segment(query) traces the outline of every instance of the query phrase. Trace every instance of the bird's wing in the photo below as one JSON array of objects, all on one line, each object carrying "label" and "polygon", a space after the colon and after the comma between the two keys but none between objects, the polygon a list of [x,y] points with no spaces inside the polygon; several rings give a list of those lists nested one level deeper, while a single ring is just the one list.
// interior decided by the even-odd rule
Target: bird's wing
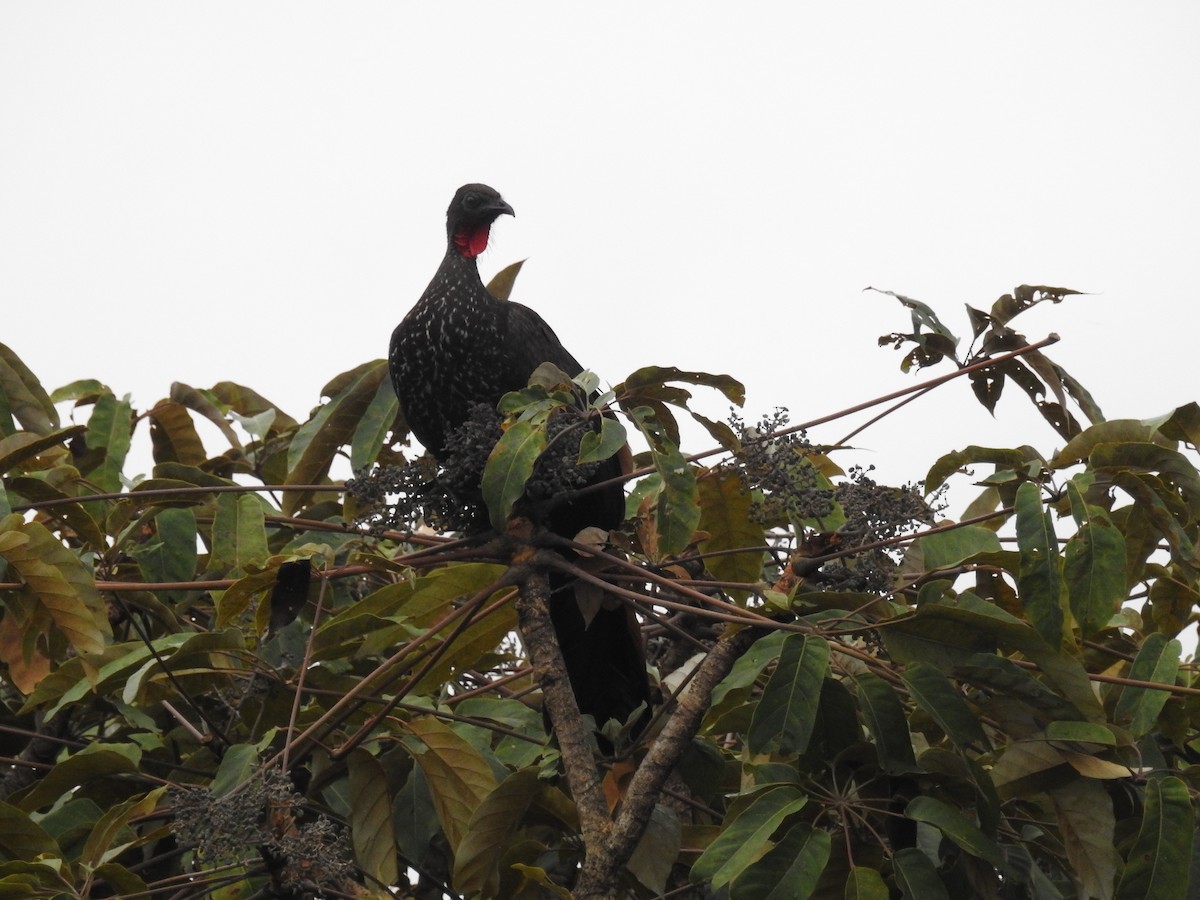
[{"label": "bird's wing", "polygon": [[545,362],[553,363],[571,377],[578,375],[584,368],[563,346],[551,328],[535,310],[517,303],[507,301],[507,346],[511,352],[510,363],[513,367],[511,377],[523,387],[534,370]]}]

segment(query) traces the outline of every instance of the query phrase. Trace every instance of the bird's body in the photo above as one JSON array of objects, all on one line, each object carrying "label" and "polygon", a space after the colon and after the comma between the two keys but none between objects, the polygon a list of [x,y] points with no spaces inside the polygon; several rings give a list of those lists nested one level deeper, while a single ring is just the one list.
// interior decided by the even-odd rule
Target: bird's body
[{"label": "bird's body", "polygon": [[[481,282],[475,258],[486,248],[492,222],[501,214],[513,215],[513,209],[489,186],[473,184],[459,188],[447,212],[447,252],[427,289],[393,333],[389,353],[390,373],[410,432],[437,458],[445,460],[450,435],[467,420],[475,404],[495,406],[505,393],[524,388],[535,368],[548,361],[573,377],[583,369],[541,317],[527,306],[494,297]],[[588,622],[569,597],[555,596],[551,612],[580,709],[602,724],[611,717],[624,721],[639,703],[650,701],[643,654],[633,614],[623,606],[602,609]],[[569,539],[588,524],[610,531],[623,519],[624,493],[618,484],[552,507],[544,524]],[[595,484],[620,473],[615,456],[601,465],[589,480]],[[561,596],[569,586],[566,579],[554,577],[551,584]]]},{"label": "bird's body", "polygon": [[482,284],[474,258],[461,255],[453,244],[427,289],[393,334],[390,359],[395,387],[411,431],[436,458],[445,456],[447,434],[467,419],[471,404],[482,402],[494,405],[504,393],[525,387],[532,372],[543,362],[551,362],[572,376],[583,369],[565,349],[539,315],[528,307],[492,296]]}]

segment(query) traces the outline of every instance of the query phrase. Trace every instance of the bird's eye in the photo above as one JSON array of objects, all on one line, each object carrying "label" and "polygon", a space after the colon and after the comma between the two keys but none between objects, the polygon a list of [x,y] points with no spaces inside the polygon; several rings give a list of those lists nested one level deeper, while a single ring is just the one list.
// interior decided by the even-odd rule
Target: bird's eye
[{"label": "bird's eye", "polygon": [[470,193],[465,196],[463,203],[468,210],[473,210],[479,207],[481,200],[480,196],[474,193]]}]

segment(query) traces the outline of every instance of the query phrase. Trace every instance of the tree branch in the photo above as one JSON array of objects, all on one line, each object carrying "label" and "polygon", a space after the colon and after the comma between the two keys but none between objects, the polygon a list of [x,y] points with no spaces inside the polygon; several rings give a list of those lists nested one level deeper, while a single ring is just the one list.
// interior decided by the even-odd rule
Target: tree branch
[{"label": "tree branch", "polygon": [[665,783],[700,726],[711,704],[712,691],[755,640],[769,632],[763,628],[742,628],[722,637],[697,669],[691,684],[681,696],[666,725],[635,772],[606,840],[598,847],[589,847],[574,894],[575,898],[601,898],[615,896],[618,886],[617,877],[635,850]]},{"label": "tree branch", "polygon": [[[542,689],[545,703],[563,758],[567,781],[578,808],[586,855],[590,855],[605,842],[612,827],[607,811],[600,775],[594,760],[591,742],[578,707],[550,616],[549,607],[550,590],[545,563],[528,543],[523,542],[513,556],[514,575],[519,587],[516,607],[520,632],[535,676]],[[530,526],[527,520],[514,519],[509,528],[510,536],[528,535]]]}]

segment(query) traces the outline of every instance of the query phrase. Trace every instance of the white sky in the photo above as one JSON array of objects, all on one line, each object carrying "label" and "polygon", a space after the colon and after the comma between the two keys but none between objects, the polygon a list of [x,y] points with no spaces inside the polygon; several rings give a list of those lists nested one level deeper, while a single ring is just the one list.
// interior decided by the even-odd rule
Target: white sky
[{"label": "white sky", "polygon": [[[1107,415],[1147,417],[1198,397],[1196,272],[1200,247],[1200,5],[1087,3],[601,4],[58,3],[0,3],[0,335],[50,387],[94,376],[147,409],[178,379],[203,388],[226,378],[251,386],[300,418],[332,375],[385,353],[389,334],[431,277],[444,251],[444,209],[458,184],[482,180],[501,190],[518,212],[495,227],[483,274],[529,256],[514,297],[539,310],[578,358],[611,383],[646,363],[732,373],[749,385],[748,419],[781,404],[804,420],[910,384],[894,351],[875,348],[875,337],[909,325],[896,301],[860,290],[870,284],[925,300],[965,333],[964,301],[983,308],[1021,282],[1055,284],[1095,293],[1018,319],[1031,339],[1058,330],[1065,340],[1048,353],[1090,388]],[[966,445],[1032,443],[1049,454],[1059,441],[1011,385],[993,422],[962,382],[942,389],[856,439],[887,480],[920,478],[938,454]],[[851,422],[813,432],[814,440],[837,440]]]}]

